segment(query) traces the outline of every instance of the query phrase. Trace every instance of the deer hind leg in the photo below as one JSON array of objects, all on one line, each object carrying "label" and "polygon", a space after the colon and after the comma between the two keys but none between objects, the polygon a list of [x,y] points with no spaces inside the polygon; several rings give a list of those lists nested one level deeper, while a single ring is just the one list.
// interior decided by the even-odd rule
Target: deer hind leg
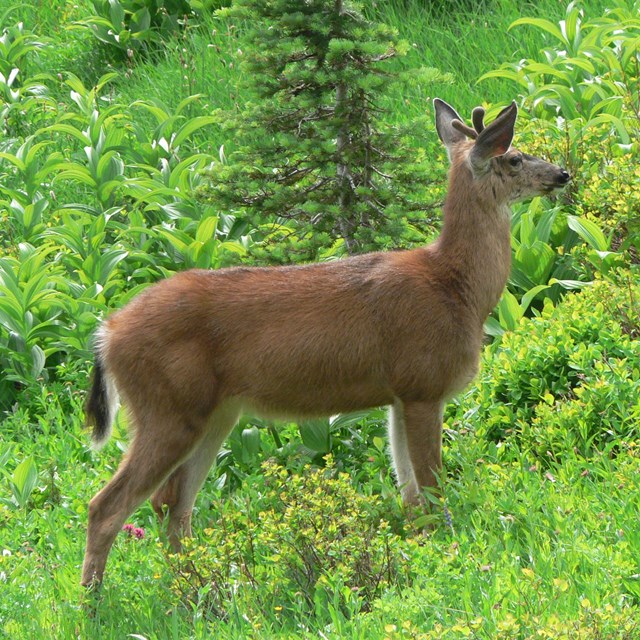
[{"label": "deer hind leg", "polygon": [[238,420],[240,411],[237,406],[230,405],[216,409],[209,420],[205,436],[186,460],[178,467],[173,472],[154,494],[151,501],[154,509],[162,520],[167,509],[169,517],[167,532],[171,546],[175,551],[179,551],[181,538],[191,536],[191,516],[197,493],[202,486],[224,440]]},{"label": "deer hind leg", "polygon": [[112,479],[89,503],[89,519],[86,548],[82,574],[82,584],[86,586],[101,582],[108,554],[116,536],[129,516],[173,470],[176,466],[190,454],[201,440],[206,427],[205,421],[200,424],[186,421],[179,415],[164,414],[155,416],[147,414],[144,419],[136,421],[137,429],[129,451]]},{"label": "deer hind leg", "polygon": [[390,413],[390,433],[391,449],[398,483],[402,488],[403,501],[408,505],[417,504],[422,501],[422,489],[436,487],[438,475],[441,469],[443,402],[402,402],[397,399]]}]

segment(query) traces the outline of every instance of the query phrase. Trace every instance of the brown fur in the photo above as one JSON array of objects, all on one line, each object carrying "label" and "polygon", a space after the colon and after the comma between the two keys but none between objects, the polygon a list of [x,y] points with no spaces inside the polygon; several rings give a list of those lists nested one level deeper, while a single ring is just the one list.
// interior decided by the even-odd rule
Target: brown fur
[{"label": "brown fur", "polygon": [[[423,487],[434,487],[440,467],[443,401],[465,386],[477,372],[485,319],[499,299],[511,268],[509,202],[519,198],[550,191],[568,182],[568,175],[559,168],[509,149],[515,121],[515,105],[505,110],[487,129],[474,118],[475,130],[451,124],[460,120],[448,104],[437,102],[437,127],[452,161],[442,234],[435,244],[411,251],[369,254],[329,263],[277,268],[238,268],[215,271],[191,270],[154,285],[104,322],[99,334],[98,358],[130,412],[134,433],[131,448],[111,482],[91,501],[83,584],[101,581],[109,549],[118,530],[135,507],[155,490],[152,502],[158,514],[169,506],[169,536],[177,548],[181,535],[189,534],[193,502],[220,445],[243,410],[270,416],[306,417],[333,414],[392,404],[391,445],[398,480],[407,503],[419,502]],[[522,157],[522,167],[511,166],[513,155]]]}]

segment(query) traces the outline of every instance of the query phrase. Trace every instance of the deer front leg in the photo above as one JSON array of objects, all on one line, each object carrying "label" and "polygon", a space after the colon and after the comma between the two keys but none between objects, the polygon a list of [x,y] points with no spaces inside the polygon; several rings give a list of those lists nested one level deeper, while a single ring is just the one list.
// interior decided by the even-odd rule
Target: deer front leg
[{"label": "deer front leg", "polygon": [[432,488],[437,486],[437,478],[442,466],[441,458],[442,438],[443,402],[426,402],[402,401],[397,400],[392,410],[390,424],[391,446],[397,478],[402,487],[403,500],[407,504],[419,504],[423,499],[422,492],[423,488]]},{"label": "deer front leg", "polygon": [[414,505],[420,503],[420,491],[415,477],[408,447],[405,423],[403,403],[397,398],[389,410],[388,428],[390,449],[397,484],[400,489],[404,505]]}]

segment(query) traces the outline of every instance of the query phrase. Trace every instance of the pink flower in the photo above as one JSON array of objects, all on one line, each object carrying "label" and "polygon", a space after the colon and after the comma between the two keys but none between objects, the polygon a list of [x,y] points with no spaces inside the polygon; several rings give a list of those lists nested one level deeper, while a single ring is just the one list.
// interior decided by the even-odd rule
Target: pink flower
[{"label": "pink flower", "polygon": [[130,537],[134,537],[137,539],[141,539],[145,537],[145,533],[143,528],[135,527],[135,524],[128,523],[123,526],[122,530],[127,533]]}]

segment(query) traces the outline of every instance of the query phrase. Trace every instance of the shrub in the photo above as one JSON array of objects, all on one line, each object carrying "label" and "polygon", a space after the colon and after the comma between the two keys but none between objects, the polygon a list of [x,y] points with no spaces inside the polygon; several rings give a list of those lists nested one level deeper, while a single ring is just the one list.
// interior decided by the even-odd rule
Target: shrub
[{"label": "shrub", "polygon": [[522,449],[545,461],[555,459],[554,450],[572,451],[587,457],[625,439],[638,437],[640,421],[640,370],[638,366],[637,338],[640,333],[640,288],[637,276],[625,272],[617,275],[617,283],[600,280],[580,293],[568,297],[555,309],[548,305],[537,318],[522,320],[518,328],[487,348],[479,381],[463,401],[464,407],[475,404],[479,420],[478,435],[493,440],[517,439]]},{"label": "shrub", "polygon": [[499,69],[485,74],[481,79],[496,77],[515,81],[534,107],[536,113],[556,125],[556,133],[565,140],[566,160],[572,169],[580,164],[580,158],[573,155],[582,151],[581,139],[590,131],[597,131],[601,144],[620,143],[628,145],[638,132],[638,56],[637,41],[639,29],[637,18],[637,6],[619,6],[606,10],[604,15],[586,19],[582,8],[578,2],[571,2],[567,7],[564,19],[558,25],[546,19],[525,17],[515,21],[510,28],[525,26],[543,31],[552,45],[541,50],[541,59],[529,59],[506,63]]},{"label": "shrub", "polygon": [[330,459],[325,470],[308,470],[298,476],[271,462],[263,464],[264,475],[253,486],[251,499],[245,498],[239,507],[237,499],[223,501],[213,527],[205,530],[200,545],[189,544],[183,554],[172,557],[173,589],[204,614],[225,617],[234,604],[248,619],[276,611],[283,618],[303,620],[312,612],[328,621],[332,611],[346,616],[370,609],[372,601],[389,585],[401,586],[409,582],[400,548],[400,538],[391,532],[388,522],[381,519],[382,501],[378,496],[364,496],[356,491],[346,473],[336,473]]},{"label": "shrub", "polygon": [[636,249],[640,249],[640,167],[626,154],[613,158],[600,169],[591,172],[580,189],[579,210],[589,218],[598,220],[608,231],[613,233],[614,242],[628,245],[635,245]]}]

